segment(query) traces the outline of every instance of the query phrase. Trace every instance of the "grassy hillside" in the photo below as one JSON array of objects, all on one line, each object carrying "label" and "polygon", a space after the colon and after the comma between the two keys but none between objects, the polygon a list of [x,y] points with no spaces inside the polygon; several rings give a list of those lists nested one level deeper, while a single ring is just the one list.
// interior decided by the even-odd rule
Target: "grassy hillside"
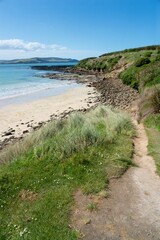
[{"label": "grassy hillside", "polygon": [[90,58],[80,61],[77,67],[104,73],[107,78],[107,73],[111,73],[114,71],[120,70],[119,78],[122,79],[123,83],[128,85],[138,90],[141,96],[140,109],[140,118],[143,118],[147,116],[152,113],[158,113],[160,110],[160,45],[156,46],[151,46],[125,50],[111,53],[105,54],[97,58]]},{"label": "grassy hillside", "polygon": [[[77,66],[78,67],[83,68],[89,70],[100,71],[105,73],[110,72],[115,69],[116,66],[121,67],[126,67],[128,70],[128,66],[131,66],[140,67],[150,63],[151,62],[159,61],[160,53],[160,46],[149,46],[147,47],[131,49],[128,49],[121,51],[104,54],[97,58],[88,58],[81,60]],[[139,60],[141,62],[138,64]]]},{"label": "grassy hillside", "polygon": [[[104,54],[98,58],[90,58],[82,60],[78,65],[78,67],[99,72],[103,72],[106,78],[111,77],[112,73],[118,71],[116,77],[122,79],[123,83],[128,85],[133,88],[139,90],[139,120],[145,120],[145,126],[146,126],[149,139],[149,150],[150,154],[152,154],[156,161],[158,174],[160,174],[160,157],[159,159],[160,151],[160,45],[156,46],[150,46],[132,49],[128,49],[121,51]],[[114,74],[112,80],[114,82]]]},{"label": "grassy hillside", "polygon": [[22,239],[43,240],[41,239],[60,240],[73,240],[79,238],[79,232],[69,227],[71,210],[73,203],[73,195],[76,190],[81,189],[85,194],[92,193],[102,196],[101,191],[107,189],[108,183],[111,178],[119,177],[132,163],[131,159],[132,155],[133,147],[131,139],[135,133],[134,129],[130,120],[126,115],[110,108],[103,107],[99,107],[85,114],[75,114],[64,120],[60,120],[50,123],[28,137],[21,142],[12,146],[0,155],[0,160],[5,164],[1,165],[0,174],[0,239],[10,239],[15,240]]}]

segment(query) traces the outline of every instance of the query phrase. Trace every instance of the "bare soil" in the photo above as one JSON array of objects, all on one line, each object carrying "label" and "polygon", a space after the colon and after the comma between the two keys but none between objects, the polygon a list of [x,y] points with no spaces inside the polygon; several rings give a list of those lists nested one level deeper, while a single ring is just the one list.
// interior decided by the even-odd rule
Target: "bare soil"
[{"label": "bare soil", "polygon": [[[80,190],[75,194],[75,205],[72,217],[72,227],[79,230],[84,240],[160,240],[160,177],[155,173],[156,169],[154,161],[147,153],[148,140],[144,128],[143,124],[139,124],[134,120],[136,126],[138,135],[134,140],[135,151],[134,156],[134,161],[137,166],[129,169],[123,176],[123,177],[117,180],[112,180],[110,184],[110,192],[108,198],[99,198],[96,196],[84,196]],[[87,207],[89,203],[97,204],[97,210],[91,212]]]}]

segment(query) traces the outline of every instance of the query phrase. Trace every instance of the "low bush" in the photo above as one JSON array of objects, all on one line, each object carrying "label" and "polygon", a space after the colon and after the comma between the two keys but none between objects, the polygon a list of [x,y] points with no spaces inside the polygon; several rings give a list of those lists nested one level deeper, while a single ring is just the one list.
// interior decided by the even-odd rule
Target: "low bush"
[{"label": "low bush", "polygon": [[137,90],[139,89],[139,82],[136,75],[137,73],[137,69],[136,71],[135,67],[131,67],[121,73],[120,76],[120,77],[122,80],[124,84],[128,85]]},{"label": "low bush", "polygon": [[139,58],[135,63],[136,68],[137,67],[140,67],[146,64],[149,64],[151,62],[149,58],[145,57],[147,58]]},{"label": "low bush", "polygon": [[95,59],[96,59],[96,57],[92,57],[90,58],[86,58],[82,60],[78,63],[76,67],[84,68],[87,69],[88,67],[89,65],[90,67],[90,62]]},{"label": "low bush", "polygon": [[154,60],[155,62],[160,61],[160,54],[156,55],[156,56]]},{"label": "low bush", "polygon": [[113,68],[118,62],[121,58],[123,56],[118,55],[120,56],[118,56],[111,58],[108,59],[108,67],[109,71],[113,70]]},{"label": "low bush", "polygon": [[150,58],[152,54],[152,52],[148,51],[146,53],[145,51],[144,57],[146,58]]},{"label": "low bush", "polygon": [[140,91],[142,91],[145,89],[143,88],[149,87],[156,86],[154,85],[160,84],[160,61],[156,61],[158,62],[153,62],[148,66],[144,68],[140,71],[138,76],[140,84]]}]

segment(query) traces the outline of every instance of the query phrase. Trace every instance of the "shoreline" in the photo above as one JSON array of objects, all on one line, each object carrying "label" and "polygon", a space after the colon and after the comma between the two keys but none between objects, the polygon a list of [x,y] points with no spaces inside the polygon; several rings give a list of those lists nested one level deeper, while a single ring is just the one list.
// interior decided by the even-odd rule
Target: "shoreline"
[{"label": "shoreline", "polygon": [[79,84],[75,82],[71,82],[67,81],[66,85],[58,87],[57,86],[48,88],[41,89],[34,92],[28,93],[25,94],[12,96],[0,99],[0,110],[9,106],[15,105],[19,105],[23,104],[28,103],[39,100],[42,100],[49,97],[58,96],[62,94],[68,92],[66,91],[72,90],[78,88],[82,86],[82,84]]},{"label": "shoreline", "polygon": [[42,76],[44,77],[48,77],[51,79],[66,80],[71,81],[74,79],[75,82],[81,84],[81,86],[75,88],[71,88],[66,91],[57,95],[47,96],[41,99],[33,100],[24,103],[16,104],[0,109],[0,121],[1,125],[0,136],[0,151],[7,145],[13,142],[17,141],[34,130],[39,128],[43,125],[52,120],[66,117],[69,114],[75,111],[84,111],[84,112],[100,103],[112,106],[119,109],[131,112],[133,111],[132,107],[134,103],[138,98],[138,92],[129,86],[123,84],[121,80],[118,77],[119,71],[113,71],[113,74],[105,74],[93,72],[83,72],[83,70],[79,70],[74,69],[74,73],[69,68],[67,73],[62,72],[58,73],[53,73]]},{"label": "shoreline", "polygon": [[95,88],[86,85],[82,85],[84,86],[72,89],[60,94],[60,95],[49,97],[42,99],[25,103],[9,105],[4,108],[0,109],[0,121],[1,125],[0,134],[0,150],[2,150],[5,146],[14,141],[17,141],[34,130],[39,128],[46,123],[52,120],[64,117],[68,114],[74,111],[85,111],[90,108],[94,106],[97,102],[98,93],[95,90]]}]

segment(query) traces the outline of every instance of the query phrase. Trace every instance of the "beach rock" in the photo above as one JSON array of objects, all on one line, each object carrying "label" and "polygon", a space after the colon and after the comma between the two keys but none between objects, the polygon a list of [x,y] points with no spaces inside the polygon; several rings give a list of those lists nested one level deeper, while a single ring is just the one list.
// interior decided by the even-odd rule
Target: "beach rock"
[{"label": "beach rock", "polygon": [[9,136],[13,135],[13,132],[11,131],[7,131],[9,132],[4,132],[6,133],[2,134],[2,137]]},{"label": "beach rock", "polygon": [[132,104],[138,97],[139,95],[137,91],[128,86],[123,84],[121,80],[117,78],[108,78],[104,77],[106,78],[99,78],[99,80],[98,81],[93,83],[94,87],[99,91],[101,95],[100,98],[101,102],[107,104],[107,105],[111,105],[118,108],[123,109],[129,108]]},{"label": "beach rock", "polygon": [[34,126],[32,127],[34,131],[35,130],[39,128],[39,126]]},{"label": "beach rock", "polygon": [[29,133],[29,130],[25,130],[24,129],[23,134]]}]

